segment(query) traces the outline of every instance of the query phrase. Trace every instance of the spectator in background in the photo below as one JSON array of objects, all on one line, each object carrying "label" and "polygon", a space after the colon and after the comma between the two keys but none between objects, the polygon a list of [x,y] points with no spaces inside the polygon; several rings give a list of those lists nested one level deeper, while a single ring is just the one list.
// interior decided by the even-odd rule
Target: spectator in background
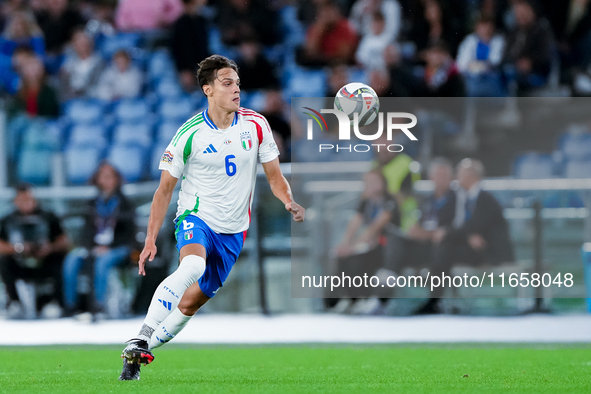
[{"label": "spectator in background", "polygon": [[24,112],[30,116],[41,116],[51,118],[55,118],[59,116],[60,110],[60,105],[56,90],[48,84],[44,65],[41,59],[31,51],[21,53],[17,65],[17,72],[20,78],[20,87],[15,96],[15,104],[16,110]]},{"label": "spectator in background", "polygon": [[375,11],[371,17],[371,29],[363,35],[355,55],[357,62],[363,66],[367,70],[377,69],[380,70],[386,70],[386,65],[383,54],[387,46],[393,43],[389,33],[386,29],[386,23],[384,15],[381,11]]},{"label": "spectator in background", "polygon": [[411,30],[409,34],[409,38],[416,46],[417,53],[420,53],[434,44],[443,41],[447,43],[452,54],[454,55],[460,38],[459,29],[454,20],[442,2],[438,0],[416,0],[414,5],[415,9],[412,14],[413,18]]},{"label": "spectator in background", "polygon": [[10,14],[10,17],[0,39],[0,55],[10,58],[17,47],[29,47],[42,58],[45,54],[45,43],[42,32],[37,23],[33,14],[25,11],[15,11]]},{"label": "spectator in background", "polygon": [[[324,97],[334,97],[339,90],[348,83],[350,82],[349,77],[349,70],[346,64],[339,63],[335,63],[330,66],[327,73],[327,90]],[[324,107],[327,108],[332,108],[330,107]]]},{"label": "spectator in background", "polygon": [[556,2],[558,1],[544,0],[544,4],[545,16],[549,21],[558,42],[558,47],[561,57],[561,67],[566,71],[571,68],[586,69],[591,62],[591,1],[587,0],[571,0]]},{"label": "spectator in background", "polygon": [[40,209],[32,193],[30,186],[23,184],[16,186],[16,194],[13,201],[16,209],[0,221],[0,275],[7,291],[7,309],[10,317],[14,318],[23,317],[23,308],[16,289],[16,283],[17,279],[30,280],[50,279],[53,283],[53,291],[49,299],[44,302],[37,302],[38,312],[48,301],[54,304],[62,305],[62,289],[61,272],[63,260],[69,246],[69,241],[62,229],[59,219],[53,213]]},{"label": "spectator in background", "polygon": [[305,46],[297,52],[298,62],[304,66],[319,67],[325,66],[331,63],[341,63],[350,64],[354,61],[354,56],[358,41],[357,34],[347,19],[343,17],[337,5],[333,2],[327,2],[319,7],[316,21],[307,29]]},{"label": "spectator in background", "polygon": [[70,315],[76,310],[78,301],[77,292],[78,275],[84,263],[89,260],[93,262],[95,307],[98,312],[104,308],[107,296],[107,289],[110,270],[129,261],[129,257],[135,243],[135,211],[133,205],[121,192],[122,180],[121,174],[109,163],[104,162],[99,167],[91,179],[90,183],[98,188],[99,195],[88,205],[84,229],[85,233],[83,239],[87,242],[80,247],[73,250],[67,255],[63,267],[64,298],[67,311]]},{"label": "spectator in background", "polygon": [[198,63],[210,54],[208,39],[208,21],[200,14],[200,10],[206,4],[207,0],[183,0],[184,11],[180,18],[177,19],[172,26],[171,43],[171,51],[179,77],[181,85],[185,91],[190,92],[196,90],[197,86],[196,73],[196,68]]},{"label": "spectator in background", "polygon": [[463,74],[466,84],[466,88],[468,96],[498,96],[502,95],[502,85],[499,68],[503,57],[505,41],[503,37],[499,34],[495,34],[495,27],[493,19],[486,17],[481,17],[476,23],[474,32],[466,37],[462,42],[459,48],[456,63],[459,71]]},{"label": "spectator in background", "polygon": [[521,91],[541,86],[546,82],[551,66],[551,55],[553,44],[553,37],[549,25],[545,19],[540,19],[531,3],[526,0],[514,0],[512,8],[515,16],[516,26],[508,34],[504,60],[507,65],[506,72],[510,82],[515,81]]},{"label": "spectator in background", "polygon": [[433,237],[438,229],[450,229],[454,221],[456,206],[456,195],[450,186],[454,176],[452,163],[448,160],[443,158],[435,158],[430,163],[428,172],[429,178],[434,183],[434,189],[433,193],[420,200],[419,207],[421,215],[417,223],[413,225],[399,244],[398,251],[394,251],[397,257],[393,263],[395,270],[407,267],[420,269],[429,265],[432,258],[434,242]]},{"label": "spectator in background", "polygon": [[[342,272],[351,277],[365,274],[369,276],[373,275],[383,267],[383,254],[386,241],[386,230],[388,226],[400,227],[400,210],[396,199],[389,194],[384,176],[380,170],[372,170],[364,175],[364,181],[365,187],[355,214],[348,224],[341,243],[335,249],[337,260],[337,268],[333,274]],[[370,299],[370,301],[345,298],[328,300],[328,306],[333,308],[333,312],[343,312],[349,310],[354,313],[374,313],[380,306],[378,299]],[[342,295],[346,297],[357,297],[351,289],[344,289]],[[357,301],[355,305],[351,305],[351,301]],[[367,293],[360,296],[367,297]]]},{"label": "spectator in background", "polygon": [[240,55],[236,61],[240,71],[241,81],[241,90],[247,91],[265,89],[273,89],[279,87],[279,82],[276,75],[277,73],[274,65],[269,62],[262,53],[260,43],[253,37],[245,37],[241,42],[238,48]]},{"label": "spectator in background", "polygon": [[[420,180],[420,173],[416,170],[411,169],[413,160],[410,156],[403,152],[393,152],[387,149],[379,149],[376,154],[376,160],[373,164],[374,168],[380,170],[386,180],[388,192],[392,195],[397,198],[401,213],[401,228],[405,231],[409,229],[415,222],[416,218],[414,214],[417,208],[417,204],[416,200],[412,195],[414,181]],[[376,144],[384,144],[381,146],[387,146],[400,140],[399,137],[403,133],[401,131],[399,135],[394,136],[395,141],[388,141],[384,134],[376,140]],[[406,123],[406,118],[400,121]]]},{"label": "spectator in background", "polygon": [[96,91],[96,96],[101,99],[108,101],[117,100],[123,98],[133,98],[138,96],[141,92],[143,81],[143,76],[141,71],[132,64],[132,59],[126,50],[118,50],[113,56],[112,65],[103,71],[99,79]]},{"label": "spectator in background", "polygon": [[446,44],[442,42],[436,42],[423,52],[422,56],[426,63],[423,79],[423,96],[430,97],[461,97],[465,96],[465,89],[463,80]]},{"label": "spectator in background", "polygon": [[40,26],[45,36],[46,50],[51,57],[56,57],[63,53],[65,47],[70,41],[72,34],[77,27],[83,27],[86,22],[80,13],[73,7],[69,6],[68,0],[45,0],[45,8],[36,14]]},{"label": "spectator in background", "polygon": [[4,31],[6,27],[8,19],[12,13],[24,8],[25,0],[4,0],[0,5],[0,31]]},{"label": "spectator in background", "polygon": [[117,4],[117,0],[98,0],[91,3],[91,11],[88,23],[86,25],[86,32],[94,38],[101,36],[110,36],[116,34],[114,17]]},{"label": "spectator in background", "polygon": [[144,31],[170,27],[173,22],[179,18],[183,11],[183,5],[181,0],[120,0],[115,17],[117,30],[126,31]]},{"label": "spectator in background", "polygon": [[279,19],[275,11],[270,9],[268,0],[220,0],[218,3],[218,15],[217,24],[220,31],[222,40],[224,44],[232,46],[238,45],[244,37],[255,37],[264,45],[272,45],[278,43],[280,39],[279,28]]},{"label": "spectator in background", "polygon": [[[454,264],[460,263],[475,266],[486,264],[496,265],[513,261],[513,250],[509,235],[508,225],[503,215],[502,208],[492,194],[481,189],[480,182],[484,175],[484,167],[480,161],[473,159],[465,158],[457,165],[457,178],[461,189],[457,192],[456,211],[452,228],[438,228],[431,237],[436,244],[431,271],[431,275],[441,276],[442,272],[449,273]],[[432,293],[432,298],[416,312],[419,314],[440,313],[439,300],[443,293],[444,287],[438,287]]]},{"label": "spectator in background", "polygon": [[281,162],[291,162],[291,149],[290,145],[291,141],[291,129],[286,117],[286,104],[282,96],[282,91],[277,89],[266,92],[265,105],[261,113],[266,118],[273,133],[274,139],[280,152]]},{"label": "spectator in background", "polygon": [[104,66],[101,56],[94,52],[94,40],[83,30],[78,30],[72,35],[71,46],[73,51],[66,56],[64,63],[60,70],[60,79],[61,97],[63,101],[77,97],[86,97],[91,95],[94,90]]},{"label": "spectator in background", "polygon": [[[351,10],[350,20],[353,26],[364,39],[367,35],[379,35],[381,39],[389,42],[395,42],[402,25],[400,4],[395,0],[357,0],[354,4]],[[381,14],[382,27],[380,33],[376,34],[375,21],[377,13]]]}]

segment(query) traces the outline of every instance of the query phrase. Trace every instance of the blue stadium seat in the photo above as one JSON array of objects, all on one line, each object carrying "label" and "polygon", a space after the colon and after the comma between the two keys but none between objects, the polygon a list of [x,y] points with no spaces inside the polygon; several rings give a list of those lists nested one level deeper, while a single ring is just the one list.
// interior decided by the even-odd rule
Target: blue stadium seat
[{"label": "blue stadium seat", "polygon": [[532,152],[521,155],[514,161],[514,174],[517,178],[524,179],[539,179],[552,178],[554,175],[554,163],[550,155]]},{"label": "blue stadium seat", "polygon": [[573,133],[565,133],[560,137],[559,144],[560,149],[566,158],[570,160],[579,160],[591,158],[591,134],[584,132],[575,132]]},{"label": "blue stadium seat", "polygon": [[566,163],[564,176],[567,178],[591,178],[591,160],[570,160]]},{"label": "blue stadium seat", "polygon": [[161,171],[158,167],[159,167],[160,161],[165,150],[168,145],[169,141],[159,141],[154,147],[152,151],[150,162],[150,177],[153,179],[159,179]]},{"label": "blue stadium seat", "polygon": [[114,109],[114,115],[118,122],[134,122],[148,119],[151,114],[150,108],[148,104],[145,100],[141,98],[135,99],[124,99],[115,104]]},{"label": "blue stadium seat", "polygon": [[98,123],[102,121],[105,111],[106,104],[98,100],[90,99],[74,99],[63,104],[63,112],[67,120],[74,123],[84,123],[82,124]]},{"label": "blue stadium seat", "polygon": [[156,84],[154,91],[160,98],[165,99],[177,99],[184,95],[184,92],[177,79],[175,75],[175,77],[166,77],[159,80]]},{"label": "blue stadium seat", "polygon": [[297,7],[292,5],[287,5],[279,10],[280,24],[283,35],[283,45],[289,48],[294,48],[304,43],[305,39],[305,28],[299,20],[297,16]]},{"label": "blue stadium seat", "polygon": [[286,68],[283,74],[283,80],[287,97],[324,97],[327,77],[326,72],[322,70],[303,69],[305,68],[295,66],[295,67]]},{"label": "blue stadium seat", "polygon": [[349,80],[350,82],[354,82],[369,83],[368,75],[367,74],[365,70],[361,68],[350,68],[349,71]]},{"label": "blue stadium seat", "polygon": [[152,142],[152,130],[151,125],[144,123],[123,123],[116,126],[113,132],[113,145],[122,146],[134,146],[141,147],[145,149],[149,148]]},{"label": "blue stadium seat", "polygon": [[63,131],[62,125],[57,121],[46,121],[41,118],[32,118],[28,126],[24,131],[23,139],[21,148],[25,150],[32,150],[57,151],[61,150],[61,142]]},{"label": "blue stadium seat", "polygon": [[88,146],[82,147],[70,146],[65,152],[65,159],[66,177],[69,182],[73,184],[83,184],[88,182],[90,178],[97,168],[103,155],[103,149],[99,147]]},{"label": "blue stadium seat", "polygon": [[90,147],[98,149],[104,149],[107,144],[106,128],[97,124],[93,125],[77,124],[71,128],[68,147],[75,148],[83,148]]},{"label": "blue stadium seat", "polygon": [[174,77],[176,73],[174,63],[171,56],[167,50],[163,49],[154,52],[148,56],[147,63],[147,77],[150,82],[154,81],[159,80],[164,77]]},{"label": "blue stadium seat", "polygon": [[55,153],[50,150],[24,150],[20,152],[18,160],[18,166],[17,171],[19,180],[30,183],[39,185],[42,184],[48,184],[50,179],[52,158]]},{"label": "blue stadium seat", "polygon": [[160,103],[158,110],[159,115],[163,121],[176,121],[181,123],[187,120],[195,114],[194,101],[189,96],[184,96],[176,99],[172,99],[164,100]]},{"label": "blue stadium seat", "polygon": [[135,182],[139,181],[143,178],[146,160],[146,154],[147,150],[139,146],[119,145],[113,145],[109,151],[107,159],[112,164],[119,170],[126,181],[131,182]]},{"label": "blue stadium seat", "polygon": [[158,144],[166,142],[168,144],[172,139],[180,127],[184,122],[166,121],[158,125],[157,133],[157,137],[156,139]]},{"label": "blue stadium seat", "polygon": [[129,51],[131,47],[132,48],[136,47],[140,47],[141,41],[141,34],[133,32],[126,33],[119,33],[115,35],[107,36],[103,36],[98,40],[97,45],[97,49],[105,59],[111,59],[112,55],[117,51],[121,49],[125,49]]}]

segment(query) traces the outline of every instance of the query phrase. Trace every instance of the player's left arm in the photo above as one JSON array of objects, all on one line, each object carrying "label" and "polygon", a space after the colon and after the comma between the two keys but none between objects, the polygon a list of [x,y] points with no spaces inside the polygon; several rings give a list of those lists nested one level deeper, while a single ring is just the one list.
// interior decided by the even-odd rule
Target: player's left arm
[{"label": "player's left arm", "polygon": [[293,200],[292,192],[289,183],[282,173],[280,167],[278,158],[262,164],[264,170],[272,191],[275,196],[285,205],[285,209],[292,213],[295,222],[303,222],[305,218],[305,208],[302,207]]}]

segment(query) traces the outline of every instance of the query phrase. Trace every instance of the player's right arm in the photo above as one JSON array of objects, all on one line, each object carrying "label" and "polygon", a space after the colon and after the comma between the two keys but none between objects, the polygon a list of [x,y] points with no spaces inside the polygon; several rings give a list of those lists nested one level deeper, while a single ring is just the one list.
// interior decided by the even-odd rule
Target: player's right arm
[{"label": "player's right arm", "polygon": [[166,216],[169,205],[178,179],[173,176],[167,171],[162,171],[159,186],[154,195],[150,213],[145,245],[140,255],[138,264],[139,266],[139,274],[145,276],[145,264],[147,260],[152,261],[156,255],[157,251],[156,242],[157,236],[160,229]]}]

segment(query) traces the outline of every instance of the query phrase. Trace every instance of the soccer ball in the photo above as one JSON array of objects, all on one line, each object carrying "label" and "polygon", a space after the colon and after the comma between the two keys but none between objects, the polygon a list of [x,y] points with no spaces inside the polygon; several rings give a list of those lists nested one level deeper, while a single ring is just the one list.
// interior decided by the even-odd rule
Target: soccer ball
[{"label": "soccer ball", "polygon": [[334,105],[335,109],[345,112],[353,125],[354,113],[358,113],[358,125],[359,127],[371,124],[376,119],[379,109],[379,99],[375,91],[369,86],[363,83],[353,82],[342,87],[336,94]]}]

